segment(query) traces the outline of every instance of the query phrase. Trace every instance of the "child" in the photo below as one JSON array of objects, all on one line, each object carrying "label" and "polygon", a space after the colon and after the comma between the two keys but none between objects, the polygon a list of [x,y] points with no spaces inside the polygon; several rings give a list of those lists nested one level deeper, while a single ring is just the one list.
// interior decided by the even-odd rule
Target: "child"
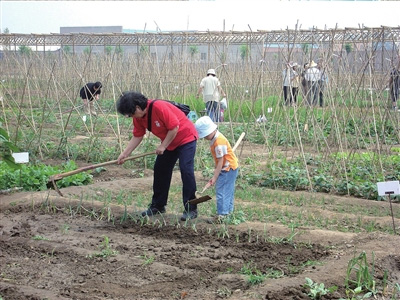
[{"label": "child", "polygon": [[209,183],[216,186],[217,215],[215,221],[220,222],[229,214],[233,212],[234,208],[234,198],[235,184],[238,172],[238,160],[232,149],[231,145],[225,136],[217,130],[217,126],[208,115],[200,118],[195,122],[195,126],[200,138],[204,138],[210,141],[210,150],[215,162],[214,174]]}]

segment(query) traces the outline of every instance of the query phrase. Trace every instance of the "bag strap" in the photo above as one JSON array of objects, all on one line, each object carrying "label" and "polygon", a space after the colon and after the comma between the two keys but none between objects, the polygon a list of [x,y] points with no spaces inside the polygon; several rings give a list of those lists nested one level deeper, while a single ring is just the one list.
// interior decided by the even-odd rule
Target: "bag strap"
[{"label": "bag strap", "polygon": [[149,104],[148,113],[148,124],[147,128],[151,133],[151,123],[152,109],[153,105],[156,100],[151,100],[153,101]]}]

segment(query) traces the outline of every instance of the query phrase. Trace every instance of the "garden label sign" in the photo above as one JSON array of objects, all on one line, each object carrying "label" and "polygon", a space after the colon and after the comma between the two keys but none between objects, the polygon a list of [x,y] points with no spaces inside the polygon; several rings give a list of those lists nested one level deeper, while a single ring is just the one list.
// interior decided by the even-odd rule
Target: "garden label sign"
[{"label": "garden label sign", "polygon": [[394,234],[396,234],[396,230],[395,228],[393,210],[392,208],[391,195],[399,195],[400,193],[400,186],[399,181],[389,181],[385,182],[379,182],[377,183],[378,191],[378,195],[380,196],[384,196],[388,197],[389,200],[391,213],[393,226]]},{"label": "garden label sign", "polygon": [[377,183],[378,191],[378,195],[381,196],[386,196],[389,194],[395,195],[399,195],[400,193],[400,185],[399,181],[388,181],[386,182],[379,182]]},{"label": "garden label sign", "polygon": [[29,152],[23,152],[19,153],[12,153],[12,155],[14,159],[15,163],[28,163],[29,161]]}]

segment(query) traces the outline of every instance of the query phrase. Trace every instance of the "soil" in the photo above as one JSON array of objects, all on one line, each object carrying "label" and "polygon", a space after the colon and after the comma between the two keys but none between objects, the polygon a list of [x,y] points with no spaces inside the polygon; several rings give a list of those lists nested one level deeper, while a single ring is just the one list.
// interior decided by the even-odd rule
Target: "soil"
[{"label": "soil", "polygon": [[[152,172],[147,170],[142,178],[134,178],[129,170],[116,166],[112,166],[97,176],[93,185],[63,188],[63,198],[53,190],[41,192],[22,192],[1,196],[0,213],[0,298],[11,300],[31,299],[206,299],[311,299],[304,285],[307,277],[328,287],[337,286],[338,290],[319,299],[339,299],[346,296],[344,282],[349,261],[364,251],[369,260],[375,259],[373,272],[377,280],[382,280],[386,270],[391,283],[400,283],[400,239],[398,235],[366,232],[354,233],[312,228],[297,228],[295,237],[289,238],[291,230],[277,222],[245,222],[238,225],[209,224],[205,215],[188,222],[179,222],[179,212],[169,211],[161,217],[124,219],[125,207],[118,205],[110,205],[115,219],[95,217],[105,208],[104,203],[93,201],[82,203],[79,196],[98,193],[98,188],[102,187],[114,192],[135,187],[150,191],[152,183]],[[345,197],[332,197],[336,200],[328,204],[340,206],[343,202],[380,208],[388,203]],[[273,270],[277,275],[257,284],[245,274],[244,269],[252,271],[255,279],[258,271]],[[391,217],[371,217],[373,222],[391,224]],[[335,217],[333,212],[322,207],[314,207],[328,218]],[[388,291],[386,295],[379,293],[375,299],[391,299],[394,294]],[[172,186],[180,186],[179,172],[173,176]],[[282,210],[288,209],[302,213],[303,208],[295,206],[288,206]],[[252,205],[248,199],[236,199],[237,204]],[[400,207],[399,203],[393,203],[393,210],[398,211]],[[306,198],[316,194],[301,192]],[[357,212],[347,217],[357,220]],[[395,218],[398,233],[400,220]],[[399,299],[400,293],[392,299]],[[136,214],[128,208],[130,214]],[[338,208],[335,214],[341,214]]]}]

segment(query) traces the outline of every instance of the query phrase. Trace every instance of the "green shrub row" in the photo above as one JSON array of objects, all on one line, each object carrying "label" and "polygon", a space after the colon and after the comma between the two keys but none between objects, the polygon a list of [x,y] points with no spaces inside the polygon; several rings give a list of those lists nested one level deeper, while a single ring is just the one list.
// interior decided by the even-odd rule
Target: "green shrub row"
[{"label": "green shrub row", "polygon": [[251,183],[273,189],[280,189],[296,191],[303,190],[330,193],[341,195],[349,195],[366,199],[372,199],[379,200],[377,188],[377,182],[395,180],[399,180],[400,176],[400,155],[381,155],[378,157],[375,153],[368,152],[366,153],[350,155],[346,153],[336,153],[323,160],[320,156],[313,158],[310,157],[305,160],[301,157],[291,160],[285,160],[270,162],[262,173],[252,174],[246,175],[246,179]]},{"label": "green shrub row", "polygon": [[[25,164],[21,165],[21,168],[17,169],[12,168],[2,161],[0,161],[0,190],[4,190],[16,187],[21,187],[25,191],[38,191],[47,189],[47,184],[51,176],[57,174],[75,170],[77,167],[75,161],[69,161],[61,166],[50,166],[42,164]],[[86,172],[82,172],[77,174],[69,176],[57,181],[57,186],[60,188],[71,186],[84,185],[90,183],[92,180],[92,175]]]}]

